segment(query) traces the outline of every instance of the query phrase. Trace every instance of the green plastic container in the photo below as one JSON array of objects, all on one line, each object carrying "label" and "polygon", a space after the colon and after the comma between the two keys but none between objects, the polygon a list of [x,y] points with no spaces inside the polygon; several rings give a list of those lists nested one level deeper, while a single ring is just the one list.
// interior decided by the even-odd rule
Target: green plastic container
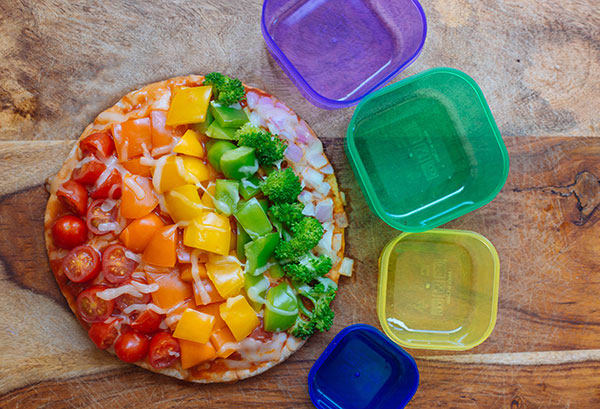
[{"label": "green plastic container", "polygon": [[469,231],[437,229],[420,233],[404,233],[391,241],[383,250],[379,260],[379,279],[377,305],[378,316],[384,332],[397,343],[408,348],[447,350],[464,350],[472,348],[485,340],[491,334],[496,322],[499,285],[499,258],[494,246],[482,235]]},{"label": "green plastic container", "polygon": [[508,154],[492,115],[481,90],[473,79],[458,70],[447,68],[435,68],[388,86],[366,97],[357,107],[347,130],[346,150],[355,174],[372,210],[393,228],[409,232],[422,232],[446,223],[488,203],[499,193],[507,178],[509,166]]}]

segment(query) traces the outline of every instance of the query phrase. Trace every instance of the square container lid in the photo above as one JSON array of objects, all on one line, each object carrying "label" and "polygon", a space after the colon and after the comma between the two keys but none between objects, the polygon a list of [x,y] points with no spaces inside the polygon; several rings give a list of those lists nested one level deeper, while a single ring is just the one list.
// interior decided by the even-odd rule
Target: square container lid
[{"label": "square container lid", "polygon": [[320,409],[374,409],[403,408],[410,400],[418,388],[419,374],[415,361],[407,352],[392,342],[376,328],[363,324],[357,324],[348,327],[338,333],[312,367],[308,375],[309,394],[314,405]]},{"label": "square container lid", "polygon": [[388,86],[368,96],[357,107],[347,130],[346,149],[352,167],[371,209],[390,226],[403,231],[414,232],[426,231],[450,221],[488,203],[499,193],[507,178],[509,166],[508,154],[496,124],[481,90],[473,79],[458,70],[447,68],[435,68]]},{"label": "square container lid", "polygon": [[426,19],[422,8],[416,0],[397,0],[391,1],[367,0],[264,0],[261,27],[267,47],[274,58],[307,99],[316,106],[327,109],[341,108],[354,105],[366,95],[386,83],[415,60],[423,47],[426,35]]},{"label": "square container lid", "polygon": [[468,231],[435,229],[424,233],[404,233],[391,241],[383,250],[379,262],[379,278],[377,302],[378,317],[385,333],[394,341],[407,348],[447,350],[465,350],[477,346],[490,335],[495,325],[497,312],[499,280],[499,261],[497,253],[492,244],[482,235]]}]

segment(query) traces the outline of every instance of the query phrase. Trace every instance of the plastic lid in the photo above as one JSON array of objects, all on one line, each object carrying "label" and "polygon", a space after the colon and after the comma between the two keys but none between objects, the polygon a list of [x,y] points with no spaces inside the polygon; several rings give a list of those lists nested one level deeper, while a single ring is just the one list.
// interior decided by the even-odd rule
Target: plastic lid
[{"label": "plastic lid", "polygon": [[423,47],[426,35],[426,19],[422,8],[416,0],[398,0],[386,2],[375,0],[264,0],[262,14],[262,32],[267,46],[274,58],[307,99],[316,106],[327,109],[341,108],[354,105],[366,95],[386,83],[415,60]]},{"label": "plastic lid", "polygon": [[509,167],[508,153],[482,92],[473,79],[458,70],[447,68],[436,68],[408,78],[371,94],[359,104],[348,127],[346,147],[349,160],[370,208],[390,226],[403,231],[416,232],[429,230],[485,205],[495,197],[506,181]]},{"label": "plastic lid", "polygon": [[392,342],[376,328],[363,324],[357,324],[348,327],[338,333],[312,367],[308,377],[309,394],[314,405],[320,409],[364,409],[403,408],[414,395],[418,387],[419,375],[415,361],[409,354]]},{"label": "plastic lid", "polygon": [[472,348],[484,341],[491,333],[495,325],[497,312],[499,280],[499,261],[497,253],[492,244],[482,235],[468,231],[436,229],[423,233],[404,233],[393,240],[384,248],[379,261],[380,270],[377,303],[378,316],[385,333],[394,341],[407,348],[447,350],[464,350]]}]

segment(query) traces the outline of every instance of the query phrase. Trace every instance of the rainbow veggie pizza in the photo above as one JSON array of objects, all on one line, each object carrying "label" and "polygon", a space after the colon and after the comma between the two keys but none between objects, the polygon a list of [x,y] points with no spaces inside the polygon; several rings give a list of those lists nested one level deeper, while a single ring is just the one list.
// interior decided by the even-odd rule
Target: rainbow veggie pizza
[{"label": "rainbow veggie pizza", "polygon": [[94,343],[123,360],[160,373],[195,382],[231,381],[253,376],[288,358],[315,331],[328,331],[335,316],[330,305],[336,294],[339,275],[351,275],[353,260],[344,257],[344,229],[348,223],[333,168],[324,154],[322,144],[305,122],[273,96],[216,72],[203,76],[189,75],[151,84],[125,95],[117,104],[101,113],[85,130],[58,174],[49,183],[50,196],[45,215],[45,238],[51,268],[65,298]]}]

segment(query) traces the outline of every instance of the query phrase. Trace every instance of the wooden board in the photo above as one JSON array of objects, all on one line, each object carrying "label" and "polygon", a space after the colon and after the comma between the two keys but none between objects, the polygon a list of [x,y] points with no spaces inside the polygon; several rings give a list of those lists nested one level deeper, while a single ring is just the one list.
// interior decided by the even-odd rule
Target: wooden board
[{"label": "wooden board", "polygon": [[[377,256],[386,242],[398,234],[370,213],[342,151],[345,128],[353,110],[323,111],[305,101],[265,51],[259,27],[260,1],[146,2],[116,1],[107,2],[27,1],[0,0],[0,294],[0,407],[227,407],[310,407],[305,379],[312,364],[337,331],[357,321],[378,326],[375,310]],[[42,240],[42,221],[45,202],[44,180],[57,171],[76,137],[94,116],[134,87],[171,76],[211,70],[227,71],[280,97],[312,125],[323,140],[349,202],[348,254],[357,260],[354,277],[342,281],[340,296],[335,302],[336,320],[331,332],[317,335],[285,363],[258,377],[234,384],[198,386],[156,375],[122,363],[93,346],[70,313],[49,271]],[[422,57],[398,79],[433,66],[455,66],[472,75],[483,88],[510,151],[511,169],[506,186],[494,202],[448,225],[480,232],[493,241],[502,259],[498,322],[489,340],[472,350],[455,354],[412,350],[421,372],[421,385],[409,408],[600,408],[600,361],[599,254],[600,155],[598,105],[600,98],[600,13],[594,1],[523,0],[423,1],[429,20],[429,36]]]}]

